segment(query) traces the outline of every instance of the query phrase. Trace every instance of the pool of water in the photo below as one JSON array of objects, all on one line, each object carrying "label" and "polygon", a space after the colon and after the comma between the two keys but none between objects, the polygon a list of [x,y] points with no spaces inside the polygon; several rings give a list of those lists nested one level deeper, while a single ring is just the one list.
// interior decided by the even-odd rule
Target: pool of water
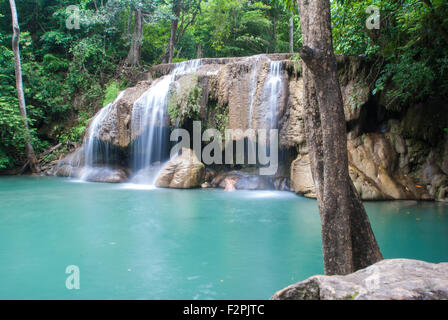
[{"label": "pool of water", "polygon": [[[323,272],[319,219],[316,202],[285,192],[258,192],[242,191],[227,193],[220,190],[167,190],[146,188],[130,185],[119,185],[80,183],[73,180],[54,178],[9,177],[0,179],[0,299],[267,299],[276,291],[288,285]],[[370,202],[365,204],[374,230],[385,258],[410,258],[436,262],[448,261],[448,204],[406,202]],[[67,290],[65,268],[74,264],[80,268],[80,290]]]}]

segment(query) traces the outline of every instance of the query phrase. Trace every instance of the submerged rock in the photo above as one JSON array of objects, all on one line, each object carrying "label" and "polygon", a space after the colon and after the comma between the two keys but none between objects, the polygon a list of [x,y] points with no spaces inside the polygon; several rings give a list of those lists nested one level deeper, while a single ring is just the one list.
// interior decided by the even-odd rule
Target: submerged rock
[{"label": "submerged rock", "polygon": [[162,188],[166,188],[187,189],[200,187],[205,182],[205,167],[196,156],[193,150],[189,149],[183,148],[180,155],[178,155],[169,161],[162,169],[156,182],[156,186]]},{"label": "submerged rock", "polygon": [[396,260],[384,260],[367,268],[346,276],[326,276],[320,275],[311,277],[305,281],[297,283],[275,293],[271,300],[394,300],[448,300],[448,263],[434,264],[416,260],[398,259]]}]

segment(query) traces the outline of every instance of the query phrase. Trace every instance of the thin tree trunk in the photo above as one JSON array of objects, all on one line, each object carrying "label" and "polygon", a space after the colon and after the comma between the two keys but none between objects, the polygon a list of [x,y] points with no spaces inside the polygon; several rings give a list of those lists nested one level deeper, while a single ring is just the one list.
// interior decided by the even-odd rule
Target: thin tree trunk
[{"label": "thin tree trunk", "polygon": [[202,57],[202,45],[200,42],[197,46],[197,59],[201,59]]},{"label": "thin tree trunk", "polygon": [[299,52],[303,61],[303,74],[306,103],[306,114],[305,123],[307,131],[307,140],[315,183],[322,226],[322,239],[325,273],[329,275],[338,274],[348,274],[368,266],[382,259],[380,251],[369,222],[366,212],[349,176],[348,163],[346,127],[343,103],[338,76],[336,60],[333,50],[331,28],[330,5],[328,0],[298,0],[302,31],[303,47]]},{"label": "thin tree trunk", "polygon": [[277,20],[274,12],[273,19],[273,52],[274,54],[277,50]]},{"label": "thin tree trunk", "polygon": [[136,66],[140,66],[141,52],[143,40],[143,17],[141,9],[136,9],[134,12],[134,29],[132,37],[130,49],[126,61],[126,65],[134,67]]},{"label": "thin tree trunk", "polygon": [[290,17],[289,26],[289,49],[290,53],[294,53],[294,20],[293,16]]},{"label": "thin tree trunk", "polygon": [[174,51],[176,44],[177,32],[179,21],[180,14],[181,10],[180,1],[176,1],[174,4],[173,9],[173,13],[175,17],[171,22],[171,26],[170,37],[165,56],[165,63],[171,63],[174,55]]},{"label": "thin tree trunk", "polygon": [[31,172],[34,173],[38,173],[39,171],[37,158],[36,157],[31,142],[31,137],[29,129],[25,100],[23,87],[21,65],[20,56],[19,39],[20,31],[15,1],[13,0],[9,0],[12,16],[13,34],[12,43],[12,47],[14,54],[15,69],[16,85],[19,103],[20,112],[24,122],[25,134],[25,143],[27,155],[27,158]]},{"label": "thin tree trunk", "polygon": [[131,10],[129,10],[129,13],[127,25],[127,32],[126,32],[128,39],[131,36],[130,33],[132,19],[133,15],[133,11]]}]

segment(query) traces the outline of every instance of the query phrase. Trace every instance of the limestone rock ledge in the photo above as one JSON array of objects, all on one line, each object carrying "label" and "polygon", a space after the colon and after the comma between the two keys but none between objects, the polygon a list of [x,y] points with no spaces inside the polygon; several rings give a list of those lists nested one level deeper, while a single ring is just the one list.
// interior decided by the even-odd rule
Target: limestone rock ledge
[{"label": "limestone rock ledge", "polygon": [[320,275],[311,277],[305,281],[297,283],[275,293],[271,300],[448,300],[448,263],[434,264],[416,260],[396,259],[394,260],[384,260],[367,268],[345,276],[326,276]]}]

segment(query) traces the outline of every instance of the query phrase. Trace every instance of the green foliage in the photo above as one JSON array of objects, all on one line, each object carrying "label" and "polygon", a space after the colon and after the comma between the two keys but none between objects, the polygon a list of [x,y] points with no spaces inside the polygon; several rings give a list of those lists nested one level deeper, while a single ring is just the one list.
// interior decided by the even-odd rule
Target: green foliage
[{"label": "green foliage", "polygon": [[106,86],[105,92],[105,96],[103,104],[104,107],[108,105],[110,103],[114,101],[117,97],[119,93],[120,89],[118,82],[115,80],[110,81]]},{"label": "green foliage", "polygon": [[[379,77],[372,94],[382,94],[386,108],[398,111],[411,104],[435,95],[442,96],[448,95],[448,37],[443,35],[448,31],[448,6],[446,1],[435,0],[429,1],[430,7],[423,1],[417,0],[384,1],[374,0],[359,0],[355,1],[332,1],[333,40],[336,53],[348,55],[364,55],[375,60],[381,68]],[[381,17],[379,30],[368,30],[365,23],[368,15],[364,10],[370,5],[375,5],[379,7]]]},{"label": "green foliage", "polygon": [[170,96],[168,102],[168,112],[171,119],[175,120],[178,126],[182,126],[186,120],[199,120],[200,104],[202,97],[202,89],[198,85],[198,77],[196,76],[189,80],[188,81],[190,86],[182,88],[181,92],[175,92],[173,89],[170,93]]},{"label": "green foliage", "polygon": [[[199,48],[203,57],[243,56],[257,54],[289,51],[289,19],[293,17],[295,46],[301,46],[300,23],[295,0],[202,0],[199,15],[189,24],[199,0],[108,0],[95,2],[86,0],[55,0],[45,1],[23,0],[16,2],[22,31],[20,44],[25,95],[33,145],[38,153],[59,142],[81,142],[89,121],[97,110],[115,99],[120,89],[129,86],[133,80],[127,80],[122,68],[130,47],[134,25],[133,11],[142,8],[145,18],[143,33],[141,59],[144,67],[161,61],[169,41],[174,2],[180,2],[182,10],[179,29],[188,26],[180,37],[175,49],[173,63],[198,57]],[[434,96],[445,98],[448,94],[448,8],[446,0],[400,0],[396,1],[376,0],[339,0],[331,2],[334,49],[337,54],[365,56],[377,64],[379,72],[371,77],[376,79],[373,91],[388,109],[403,111],[410,105]],[[0,169],[20,165],[25,157],[23,122],[19,112],[15,83],[13,54],[11,50],[11,20],[9,3],[4,1],[0,3],[0,96]],[[173,118],[198,117],[198,98],[202,93],[195,89],[188,93],[183,114],[177,114],[180,108],[170,108]],[[369,15],[364,9],[373,4],[381,8],[381,30],[367,30],[365,22]],[[68,15],[65,9],[70,5],[78,5],[81,13],[81,25],[79,30],[68,30],[65,25]],[[225,127],[229,117],[222,110],[215,110],[214,127]],[[297,55],[288,72],[297,74],[301,72]],[[356,94],[351,97],[354,109],[358,106]]]},{"label": "green foliage", "polygon": [[284,8],[278,6],[278,1],[221,0],[215,0],[206,2],[202,5],[202,13],[193,30],[196,38],[202,46],[205,55],[211,57],[236,56],[242,56],[262,53],[277,52],[280,46],[284,52],[288,46],[288,38],[289,12]]}]

